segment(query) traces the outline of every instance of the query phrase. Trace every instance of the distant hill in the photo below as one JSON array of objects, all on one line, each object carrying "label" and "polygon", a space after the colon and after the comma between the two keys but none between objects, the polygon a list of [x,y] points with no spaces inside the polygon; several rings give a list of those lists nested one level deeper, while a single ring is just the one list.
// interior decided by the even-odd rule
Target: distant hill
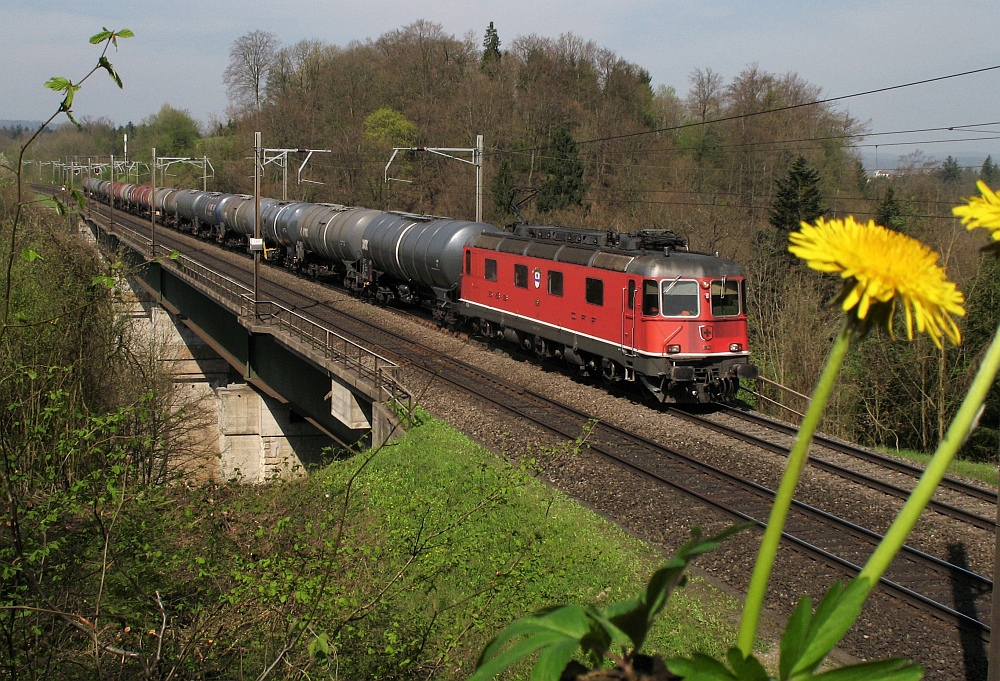
[{"label": "distant hill", "polygon": [[[994,163],[1000,162],[1000,153],[985,151],[978,153],[972,153],[965,151],[935,151],[926,155],[925,160],[936,165],[943,163],[946,157],[950,155],[957,161],[960,167],[977,170],[981,167],[987,156],[991,156]],[[875,152],[868,148],[860,150],[860,157],[866,169],[873,171],[878,169],[891,170],[898,168],[900,164],[900,156],[883,152],[876,157]]]},{"label": "distant hill", "polygon": [[43,124],[43,121],[13,120],[8,120],[0,119],[0,128],[8,128],[20,126],[20,127],[35,130]]},{"label": "distant hill", "polygon": [[33,132],[39,128],[44,121],[16,121],[0,120],[0,130],[7,130],[20,128],[23,130],[30,130]]}]

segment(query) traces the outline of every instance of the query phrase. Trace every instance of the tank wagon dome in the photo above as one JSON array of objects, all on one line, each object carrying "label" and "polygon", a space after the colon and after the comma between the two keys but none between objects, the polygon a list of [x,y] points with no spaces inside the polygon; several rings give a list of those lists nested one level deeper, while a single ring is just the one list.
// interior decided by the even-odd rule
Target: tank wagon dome
[{"label": "tank wagon dome", "polygon": [[457,287],[461,277],[464,248],[485,233],[501,234],[497,228],[489,224],[399,213],[386,213],[371,222],[365,231],[363,248],[370,256],[377,268],[403,281],[415,281],[430,288],[448,290]]}]

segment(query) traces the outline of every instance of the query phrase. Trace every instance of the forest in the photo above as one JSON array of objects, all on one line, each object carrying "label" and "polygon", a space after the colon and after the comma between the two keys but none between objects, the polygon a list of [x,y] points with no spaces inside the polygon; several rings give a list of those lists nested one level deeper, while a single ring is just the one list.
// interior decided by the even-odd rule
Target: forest
[{"label": "forest", "polygon": [[[842,324],[836,279],[810,270],[788,253],[789,233],[820,217],[869,219],[931,245],[966,298],[961,345],[938,348],[923,334],[908,342],[900,312],[894,342],[875,330],[851,348],[822,428],[870,445],[930,450],[940,438],[1000,322],[997,260],[950,212],[983,181],[996,189],[1000,173],[990,158],[973,169],[911,153],[891,176],[873,174],[860,162],[867,126],[822,102],[820,86],[750,65],[730,80],[708,68],[691,71],[687,93],[652,86],[647,71],[580,37],[516,37],[505,43],[491,23],[482,38],[449,36],[436,24],[420,22],[344,47],[309,41],[287,46],[259,30],[235,40],[223,80],[231,103],[224,120],[203,125],[169,103],[137,124],[87,119],[38,128],[18,123],[0,131],[0,315],[0,484],[4,492],[0,545],[0,668],[5,678],[256,678],[467,679],[489,641],[508,621],[559,601],[605,606],[639,594],[664,555],[541,483],[538,458],[552,451],[524,451],[522,461],[502,460],[419,409],[401,442],[337,459],[309,476],[258,486],[211,479],[196,440],[205,411],[188,400],[162,365],[164,347],[132,321],[136,308],[125,292],[129,265],[84,243],[67,205],[34,195],[27,182],[76,184],[74,169],[116,161],[116,179],[148,182],[152,155],[175,158],[156,184],[249,193],[255,132],[269,149],[320,150],[296,182],[303,151],[290,151],[286,166],[267,164],[264,195],[473,218],[476,190],[470,166],[419,150],[400,154],[386,183],[385,166],[394,148],[470,148],[484,135],[485,220],[502,226],[518,220],[610,230],[672,229],[698,250],[716,251],[742,264],[749,279],[752,356],[769,382],[744,399],[783,418],[801,411]],[[723,655],[737,604],[692,578],[651,628],[648,648],[660,655]],[[48,82],[66,98],[51,119],[65,120],[73,94],[95,73],[122,83],[106,55],[133,32],[104,30],[89,41],[103,51],[89,75]],[[964,455],[993,463],[1000,431],[996,386]],[[689,556],[707,546],[687,527]],[[576,457],[586,438],[560,445]]]},{"label": "forest", "polygon": [[[471,148],[484,135],[484,220],[500,226],[517,220],[622,231],[665,227],[683,236],[694,250],[717,252],[740,263],[747,270],[752,357],[770,383],[762,387],[763,398],[747,397],[765,411],[793,420],[801,412],[839,325],[840,312],[829,304],[840,288],[837,281],[808,270],[787,253],[788,233],[818,216],[869,219],[923,241],[938,252],[949,276],[963,289],[969,314],[961,322],[963,345],[939,352],[927,338],[889,343],[875,333],[859,343],[849,360],[823,426],[828,432],[869,445],[928,451],[938,442],[1000,317],[995,261],[979,253],[983,243],[967,233],[950,211],[982,180],[996,188],[1000,173],[989,157],[981,167],[963,168],[950,155],[942,164],[913,151],[892,176],[875,176],[859,160],[867,126],[822,100],[822,89],[793,73],[773,74],[751,63],[729,80],[709,67],[692,70],[684,93],[663,86],[653,89],[648,71],[572,33],[553,38],[530,35],[503,40],[491,22],[482,38],[449,36],[438,24],[419,21],[375,38],[340,46],[310,40],[283,46],[273,34],[258,30],[234,41],[224,80],[231,103],[224,120],[201,126],[185,111],[167,105],[139,123],[116,125],[105,119],[85,120],[43,134],[28,153],[41,180],[51,171],[43,163],[68,158],[104,159],[121,153],[122,134],[130,135],[132,181],[147,181],[152,147],[161,156],[211,160],[211,177],[203,178],[201,164],[176,164],[159,183],[229,192],[252,193],[250,162],[254,133],[261,131],[265,148],[324,151],[313,155],[296,183],[302,153],[288,153],[285,171],[275,162],[265,167],[264,195],[473,219],[477,184],[471,166],[436,154],[412,151],[397,156],[386,183],[386,165],[395,147]],[[993,460],[998,447],[1000,404],[995,393],[963,454],[974,459]],[[9,158],[31,131],[10,129],[0,138]]]}]

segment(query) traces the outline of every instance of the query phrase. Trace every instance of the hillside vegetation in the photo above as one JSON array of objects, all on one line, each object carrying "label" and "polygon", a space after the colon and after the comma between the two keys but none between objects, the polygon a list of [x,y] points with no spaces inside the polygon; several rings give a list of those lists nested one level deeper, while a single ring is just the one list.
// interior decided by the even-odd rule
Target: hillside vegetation
[{"label": "hillside vegetation", "polygon": [[[952,158],[934,166],[918,151],[903,159],[904,169],[892,178],[869,178],[855,149],[866,127],[832,104],[816,104],[823,90],[792,73],[770,74],[752,64],[728,80],[708,67],[692,70],[686,92],[652,85],[644,69],[579,36],[517,36],[506,42],[491,24],[483,40],[449,35],[437,24],[420,21],[373,39],[337,46],[309,40],[282,47],[272,35],[258,31],[236,40],[226,78],[233,103],[227,123],[214,123],[204,135],[187,113],[167,105],[140,123],[116,127],[102,119],[44,136],[30,154],[37,160],[117,153],[122,132],[130,132],[134,161],[148,161],[152,146],[163,156],[208,157],[215,171],[208,188],[232,192],[252,192],[249,162],[254,132],[262,131],[265,148],[331,150],[312,156],[299,186],[294,179],[304,154],[289,155],[287,197],[472,219],[475,212],[475,176],[471,166],[431,153],[405,152],[390,167],[390,176],[406,182],[383,181],[392,147],[470,147],[484,134],[484,219],[500,226],[514,220],[513,202],[528,221],[604,229],[669,228],[687,238],[692,248],[730,256],[746,268],[749,279],[752,349],[765,377],[800,393],[809,394],[838,325],[838,313],[826,304],[839,288],[786,255],[787,235],[803,219],[851,214],[903,231],[937,249],[950,276],[964,289],[970,313],[963,327],[964,345],[941,356],[926,339],[900,345],[864,344],[856,354],[823,426],[827,431],[871,445],[929,450],[935,445],[1000,314],[994,266],[979,257],[980,242],[967,235],[949,211],[962,197],[974,194],[977,177],[996,184],[999,174],[989,158],[982,168],[960,168]],[[994,456],[1000,412],[994,395],[965,455],[982,459]],[[791,409],[762,406],[792,420],[805,403],[793,394],[766,388],[768,396]],[[201,187],[200,167],[171,165],[169,184]],[[277,161],[268,165],[263,194],[281,197],[286,185]],[[258,59],[256,71],[246,73],[247,60]]]}]

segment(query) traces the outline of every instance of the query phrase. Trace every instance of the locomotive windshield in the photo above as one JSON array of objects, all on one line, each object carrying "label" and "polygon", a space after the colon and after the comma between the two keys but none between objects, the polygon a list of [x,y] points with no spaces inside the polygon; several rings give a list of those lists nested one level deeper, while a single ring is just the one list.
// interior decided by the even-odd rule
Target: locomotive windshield
[{"label": "locomotive windshield", "polygon": [[664,316],[698,316],[698,282],[693,280],[682,280],[678,278],[673,280],[663,280],[662,285],[662,312]]},{"label": "locomotive windshield", "polygon": [[711,297],[712,313],[714,317],[721,317],[738,316],[741,311],[740,305],[739,282],[735,280],[724,278],[720,280],[713,280],[711,283]]}]

